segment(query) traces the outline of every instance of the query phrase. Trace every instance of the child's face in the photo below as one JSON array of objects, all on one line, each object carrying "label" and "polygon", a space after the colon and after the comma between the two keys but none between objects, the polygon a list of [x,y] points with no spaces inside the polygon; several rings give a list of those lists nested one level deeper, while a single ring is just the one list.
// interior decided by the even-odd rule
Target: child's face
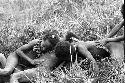
[{"label": "child's face", "polygon": [[50,44],[49,40],[43,40],[41,43],[42,50],[44,51],[51,46],[51,42]]}]

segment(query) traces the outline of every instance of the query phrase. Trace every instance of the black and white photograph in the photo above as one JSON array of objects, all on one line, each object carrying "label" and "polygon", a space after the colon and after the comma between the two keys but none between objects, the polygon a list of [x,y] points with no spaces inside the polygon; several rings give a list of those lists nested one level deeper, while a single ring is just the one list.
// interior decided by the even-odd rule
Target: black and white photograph
[{"label": "black and white photograph", "polygon": [[125,62],[124,45],[125,47],[124,38],[124,17],[125,19],[124,12],[124,0],[0,0],[0,83],[125,83]]}]

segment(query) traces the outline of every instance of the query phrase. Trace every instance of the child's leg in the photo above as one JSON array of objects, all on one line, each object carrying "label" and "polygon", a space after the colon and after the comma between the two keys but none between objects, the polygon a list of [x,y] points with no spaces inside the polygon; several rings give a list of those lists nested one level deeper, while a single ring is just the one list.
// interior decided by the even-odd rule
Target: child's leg
[{"label": "child's leg", "polygon": [[0,53],[0,63],[1,63],[0,67],[3,68],[5,67],[6,63],[6,59],[4,55],[5,54]]},{"label": "child's leg", "polygon": [[13,53],[11,53],[8,57],[6,61],[6,65],[5,65],[4,69],[1,69],[0,67],[0,75],[7,75],[11,73],[12,71],[13,73],[13,71],[16,66],[18,62],[18,58],[15,52]]},{"label": "child's leg", "polygon": [[33,77],[34,77],[36,73],[34,72],[36,72],[36,68],[32,68],[34,69],[29,69],[15,73],[14,72],[11,76],[10,83],[14,83],[27,82],[32,82],[33,81]]}]

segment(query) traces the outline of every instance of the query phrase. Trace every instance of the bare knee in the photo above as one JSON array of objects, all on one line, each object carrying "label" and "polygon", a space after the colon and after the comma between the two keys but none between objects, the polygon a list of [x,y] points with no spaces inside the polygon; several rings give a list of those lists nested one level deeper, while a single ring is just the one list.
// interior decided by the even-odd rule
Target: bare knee
[{"label": "bare knee", "polygon": [[7,59],[5,68],[0,70],[0,75],[9,75],[13,72],[15,68],[18,63],[18,58],[14,56],[16,55],[13,53],[11,53],[8,57]]},{"label": "bare knee", "polygon": [[0,59],[5,59],[5,58],[4,54],[0,53]]},{"label": "bare knee", "polygon": [[5,54],[0,53],[0,62],[2,66],[2,68],[4,68],[6,63],[6,59],[4,55]]}]

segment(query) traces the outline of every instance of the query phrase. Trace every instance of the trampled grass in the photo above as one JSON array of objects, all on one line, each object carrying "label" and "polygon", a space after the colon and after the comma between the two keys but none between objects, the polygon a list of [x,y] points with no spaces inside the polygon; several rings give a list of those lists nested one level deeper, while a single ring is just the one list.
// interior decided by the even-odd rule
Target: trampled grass
[{"label": "trampled grass", "polygon": [[[91,67],[88,67],[88,69],[85,69],[81,68],[81,64],[76,62],[72,64],[71,65],[69,69],[63,67],[63,68],[62,70],[61,66],[51,72],[47,72],[45,68],[43,66],[38,68],[39,69],[36,73],[36,79],[35,77],[36,83],[124,83],[125,81],[125,76],[123,72],[124,66],[125,65],[119,65],[117,61],[110,59],[106,58],[104,59],[100,62],[98,62],[99,67],[99,71],[97,72],[92,71]],[[83,62],[82,60],[82,63],[86,63],[85,59]],[[84,67],[86,66],[84,65],[83,65]]]},{"label": "trampled grass", "polygon": [[[0,0],[0,53],[2,53],[6,55],[7,58],[8,54],[14,51],[19,47],[26,43],[35,38],[37,38],[41,35],[44,30],[57,30],[60,37],[64,35],[66,31],[70,31],[73,32],[79,36],[83,41],[87,41],[90,40],[94,36],[97,40],[103,38],[110,32],[112,28],[122,20],[123,20],[120,10],[121,10],[122,0]],[[97,81],[99,81],[99,83],[123,83],[125,82],[125,76],[123,72],[123,70],[124,70],[122,66],[118,66],[116,61],[111,62],[107,60],[98,63],[100,66],[100,71],[97,73],[91,71],[91,67],[89,70],[85,70],[80,67],[81,63],[76,63],[72,64],[70,70],[64,68],[62,70],[59,66],[56,70],[52,72],[47,72],[50,74],[41,75],[40,77],[41,72],[43,72],[44,68],[42,70],[41,66],[36,74],[37,75],[35,79],[34,79],[36,83],[89,83],[98,83]],[[118,33],[116,36],[121,35],[125,32],[123,27]],[[65,69],[65,73],[64,74],[64,69]],[[82,61],[85,62],[87,61]]]}]

